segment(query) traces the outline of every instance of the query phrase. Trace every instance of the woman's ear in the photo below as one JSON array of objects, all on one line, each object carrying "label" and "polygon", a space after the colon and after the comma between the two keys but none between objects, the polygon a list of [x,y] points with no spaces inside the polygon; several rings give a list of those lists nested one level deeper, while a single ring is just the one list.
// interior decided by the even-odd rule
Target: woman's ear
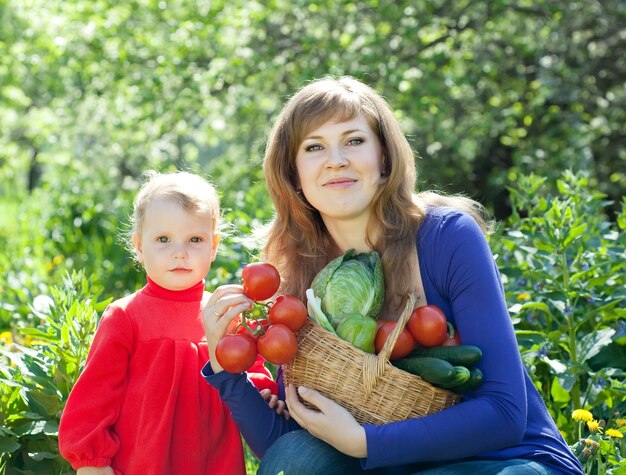
[{"label": "woman's ear", "polygon": [[143,256],[142,252],[141,239],[139,235],[135,233],[132,236],[132,241],[137,261],[141,263],[143,262]]},{"label": "woman's ear", "polygon": [[211,262],[214,262],[216,258],[217,254],[217,250],[221,239],[221,235],[219,233],[215,233],[213,237],[212,249],[211,254],[212,252],[211,258]]}]

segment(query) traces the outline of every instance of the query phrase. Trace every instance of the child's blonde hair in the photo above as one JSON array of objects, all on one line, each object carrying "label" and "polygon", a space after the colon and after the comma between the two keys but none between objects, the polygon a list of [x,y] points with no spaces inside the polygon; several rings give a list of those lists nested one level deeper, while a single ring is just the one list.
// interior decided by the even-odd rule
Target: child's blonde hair
[{"label": "child's blonde hair", "polygon": [[215,234],[222,234],[222,224],[219,199],[215,186],[199,175],[184,171],[165,173],[149,170],[144,173],[144,182],[134,200],[133,212],[130,218],[129,229],[126,239],[129,249],[133,250],[132,241],[132,235],[141,236],[143,222],[146,210],[150,202],[157,198],[166,198],[171,199],[178,203],[188,212],[208,216],[212,221]]}]

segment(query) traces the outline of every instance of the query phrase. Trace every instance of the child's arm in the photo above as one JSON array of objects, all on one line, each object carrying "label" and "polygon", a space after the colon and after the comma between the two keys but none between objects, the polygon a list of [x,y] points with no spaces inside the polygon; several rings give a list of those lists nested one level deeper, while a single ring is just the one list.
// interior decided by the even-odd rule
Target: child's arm
[{"label": "child's arm", "polygon": [[86,365],[71,392],[61,418],[59,429],[59,448],[61,455],[69,461],[74,469],[84,467],[108,466],[118,451],[119,439],[112,432],[112,427],[117,419],[126,389],[128,364],[132,345],[132,327],[124,310],[112,304],[106,309],[100,322],[86,361]]}]

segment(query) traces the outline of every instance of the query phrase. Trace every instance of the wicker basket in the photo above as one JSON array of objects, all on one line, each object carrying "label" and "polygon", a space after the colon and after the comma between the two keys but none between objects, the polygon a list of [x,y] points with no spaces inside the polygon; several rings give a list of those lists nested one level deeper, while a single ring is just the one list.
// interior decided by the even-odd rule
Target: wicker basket
[{"label": "wicker basket", "polygon": [[309,387],[332,399],[350,412],[359,423],[383,424],[389,422],[420,417],[437,412],[460,401],[460,394],[436,387],[418,377],[393,366],[389,361],[389,355],[402,329],[408,320],[415,303],[415,296],[411,295],[395,329],[378,355],[363,352],[310,320],[297,333],[298,351],[294,359],[283,366],[285,382]]}]

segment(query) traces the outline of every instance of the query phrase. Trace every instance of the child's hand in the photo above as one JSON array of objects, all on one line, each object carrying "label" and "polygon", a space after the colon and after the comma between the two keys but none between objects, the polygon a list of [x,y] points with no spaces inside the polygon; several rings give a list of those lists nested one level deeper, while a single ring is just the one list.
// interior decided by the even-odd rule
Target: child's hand
[{"label": "child's hand", "polygon": [[209,351],[211,366],[215,373],[219,372],[223,370],[215,358],[215,348],[220,339],[225,335],[229,324],[233,319],[243,312],[253,307],[254,302],[243,294],[243,289],[242,285],[232,284],[218,287],[210,297],[203,299],[202,307],[203,311],[203,323]]},{"label": "child's hand", "polygon": [[115,475],[113,469],[109,466],[105,467],[81,467],[76,471],[77,475]]},{"label": "child's hand", "polygon": [[261,396],[267,401],[270,408],[275,408],[277,414],[280,415],[282,414],[285,420],[289,420],[290,416],[289,412],[286,408],[286,405],[284,401],[278,399],[278,396],[271,393],[271,390],[266,388],[260,391]]}]

